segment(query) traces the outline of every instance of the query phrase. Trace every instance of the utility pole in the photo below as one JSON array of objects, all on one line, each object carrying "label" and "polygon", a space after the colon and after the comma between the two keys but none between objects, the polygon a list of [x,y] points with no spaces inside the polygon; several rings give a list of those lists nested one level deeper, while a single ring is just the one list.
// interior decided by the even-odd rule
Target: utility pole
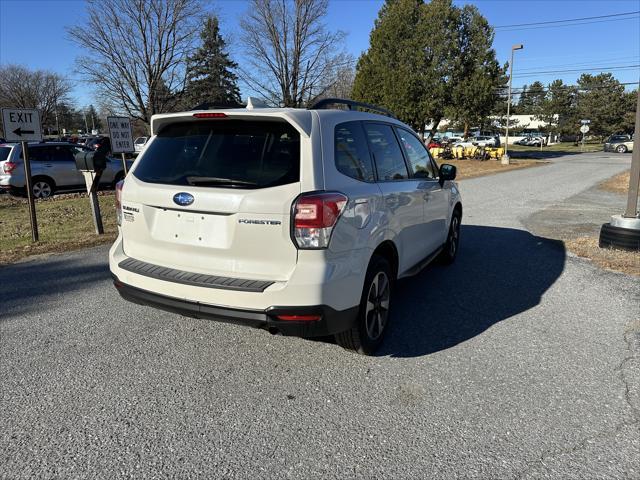
[{"label": "utility pole", "polygon": [[504,154],[502,158],[501,163],[507,165],[510,163],[510,159],[508,155],[509,128],[510,110],[512,88],[513,68],[514,58],[514,54],[515,50],[523,49],[523,44],[517,44],[512,46],[511,53],[510,71],[509,76],[508,96],[507,109],[506,126],[505,145],[505,149]]},{"label": "utility pole", "polygon": [[628,218],[633,218],[638,219],[638,199],[640,187],[640,88],[637,95],[637,101],[634,136],[633,139],[632,163],[630,173],[630,181],[626,208],[623,217]]},{"label": "utility pole", "polygon": [[85,125],[85,134],[86,134],[90,133],[88,131],[87,117],[86,112],[83,112],[83,116]]}]

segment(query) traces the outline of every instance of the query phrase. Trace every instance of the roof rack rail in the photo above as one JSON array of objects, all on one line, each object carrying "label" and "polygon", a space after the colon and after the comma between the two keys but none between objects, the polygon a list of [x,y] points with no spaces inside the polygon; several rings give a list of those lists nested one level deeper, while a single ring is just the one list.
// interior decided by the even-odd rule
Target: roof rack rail
[{"label": "roof rack rail", "polygon": [[245,108],[245,105],[240,103],[234,102],[205,102],[191,108],[191,110],[199,110],[220,109],[243,108]]},{"label": "roof rack rail", "polygon": [[377,112],[395,119],[397,117],[388,110],[378,106],[366,103],[354,101],[353,100],[338,98],[327,98],[317,101],[307,109],[325,109],[332,105],[346,105],[350,111],[354,109],[352,107],[361,108]]}]

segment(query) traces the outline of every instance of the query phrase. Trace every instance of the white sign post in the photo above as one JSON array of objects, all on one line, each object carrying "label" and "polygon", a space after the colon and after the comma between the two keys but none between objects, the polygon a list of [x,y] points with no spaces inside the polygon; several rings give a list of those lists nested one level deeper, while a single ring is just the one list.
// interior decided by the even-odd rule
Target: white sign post
[{"label": "white sign post", "polygon": [[28,153],[28,141],[42,141],[42,135],[39,110],[33,109],[24,109],[2,108],[2,116],[3,128],[5,137],[8,142],[21,142],[25,174],[25,180],[29,207],[32,237],[32,242],[37,242],[39,239],[35,206],[33,195],[31,172],[31,168]]},{"label": "white sign post", "polygon": [[109,133],[111,140],[111,147],[112,153],[121,153],[122,155],[124,174],[127,175],[126,153],[135,153],[130,118],[126,117],[108,117],[107,120]]},{"label": "white sign post", "polygon": [[[581,149],[583,152],[585,143],[585,138],[586,134],[590,129],[589,125],[587,123],[583,123],[581,127],[580,128],[581,133],[583,134],[581,146]],[[585,122],[584,119],[583,122]]]}]

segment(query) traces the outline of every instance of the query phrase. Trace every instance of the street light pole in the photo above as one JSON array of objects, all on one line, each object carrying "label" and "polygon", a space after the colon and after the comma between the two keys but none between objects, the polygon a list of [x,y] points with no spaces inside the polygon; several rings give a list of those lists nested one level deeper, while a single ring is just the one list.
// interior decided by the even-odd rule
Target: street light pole
[{"label": "street light pole", "polygon": [[510,160],[508,154],[509,129],[510,111],[512,84],[513,72],[514,54],[515,50],[523,49],[523,44],[512,45],[511,54],[511,61],[509,67],[510,68],[509,77],[508,96],[507,109],[505,143],[505,149],[504,154],[502,158],[501,163],[506,165],[510,163]]}]

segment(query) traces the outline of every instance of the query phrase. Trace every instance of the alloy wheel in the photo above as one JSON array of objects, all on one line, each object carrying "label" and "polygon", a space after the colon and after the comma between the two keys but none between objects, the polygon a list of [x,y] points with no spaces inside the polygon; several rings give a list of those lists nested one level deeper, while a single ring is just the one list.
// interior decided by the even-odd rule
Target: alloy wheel
[{"label": "alloy wheel", "polygon": [[371,283],[367,297],[365,316],[365,324],[368,337],[372,340],[378,339],[382,334],[386,325],[389,311],[390,291],[390,284],[388,276],[385,272],[379,272],[374,277]]},{"label": "alloy wheel", "polygon": [[52,195],[52,190],[51,185],[46,182],[42,181],[38,181],[33,184],[32,189],[33,194],[35,198],[46,198]]},{"label": "alloy wheel", "polygon": [[449,253],[451,257],[454,257],[457,251],[458,243],[459,239],[460,223],[458,216],[454,216],[452,220],[451,227],[449,243]]}]

